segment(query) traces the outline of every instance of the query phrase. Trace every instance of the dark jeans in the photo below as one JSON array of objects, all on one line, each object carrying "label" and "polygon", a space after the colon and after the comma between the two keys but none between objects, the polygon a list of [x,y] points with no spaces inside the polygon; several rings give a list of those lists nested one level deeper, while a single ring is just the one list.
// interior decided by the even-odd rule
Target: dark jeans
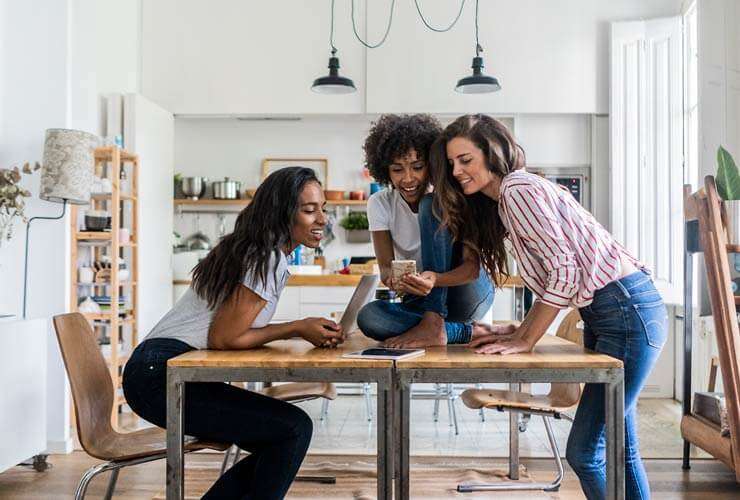
[{"label": "dark jeans", "polygon": [[[472,322],[480,320],[491,307],[494,297],[494,291],[487,273],[482,268],[477,279],[469,284],[453,287],[435,287],[427,297],[410,296],[400,304],[383,301],[375,301],[368,304],[360,311],[358,318],[358,326],[366,336],[382,341],[402,334],[417,325],[426,311],[434,311],[444,318],[448,344],[469,343],[472,333]],[[440,227],[440,221],[432,214],[432,195],[428,194],[420,201],[419,214],[423,269],[440,273],[446,272],[458,266],[462,261],[462,245],[453,242],[450,233],[445,229]]]},{"label": "dark jeans", "polygon": [[[312,421],[304,411],[294,405],[223,383],[186,383],[185,388],[184,433],[206,440],[235,444],[251,453],[226,472],[204,495],[203,499],[283,499],[306,454],[312,434]],[[127,401],[135,413],[159,427],[166,427],[166,363],[168,359],[194,349],[182,342],[172,339],[151,339],[145,341],[135,349],[124,370],[123,387]]]},{"label": "dark jeans", "polygon": [[[579,310],[584,322],[584,344],[586,348],[623,360],[624,367],[625,461],[626,499],[649,499],[650,495],[648,480],[639,452],[636,409],[638,396],[660,353],[667,337],[667,313],[661,297],[650,278],[642,272],[637,272],[609,284],[595,293],[593,302]],[[606,498],[604,384],[586,384],[568,440],[566,456],[569,463],[579,478],[583,491],[589,500]]]}]

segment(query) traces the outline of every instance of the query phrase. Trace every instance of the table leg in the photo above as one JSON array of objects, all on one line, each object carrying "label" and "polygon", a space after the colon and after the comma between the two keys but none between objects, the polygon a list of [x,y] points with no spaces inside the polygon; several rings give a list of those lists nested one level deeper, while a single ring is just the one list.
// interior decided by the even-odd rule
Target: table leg
[{"label": "table leg", "polygon": [[377,496],[378,500],[391,500],[393,488],[394,468],[394,448],[393,441],[394,437],[392,404],[393,393],[386,384],[378,382],[377,385],[377,409],[376,413],[377,443]]},{"label": "table leg", "polygon": [[167,500],[181,500],[184,496],[184,466],[183,445],[184,441],[183,426],[184,383],[180,380],[175,370],[167,368],[167,435],[166,496]]},{"label": "table leg", "polygon": [[[509,412],[509,478],[513,480],[519,480],[519,475],[519,412]],[[517,392],[521,390],[521,384],[517,383],[510,383],[510,390]]]},{"label": "table leg", "polygon": [[397,415],[398,433],[396,436],[397,443],[399,443],[400,449],[396,457],[398,461],[397,474],[397,485],[396,498],[402,500],[408,500],[410,497],[410,394],[410,384],[402,380],[398,381],[397,397],[396,401],[399,405],[394,409]]},{"label": "table leg", "polygon": [[607,384],[605,388],[605,396],[606,429],[607,433],[606,437],[607,499],[623,500],[625,496],[625,456],[624,437],[625,433],[624,426],[624,380],[621,372],[619,379]]}]

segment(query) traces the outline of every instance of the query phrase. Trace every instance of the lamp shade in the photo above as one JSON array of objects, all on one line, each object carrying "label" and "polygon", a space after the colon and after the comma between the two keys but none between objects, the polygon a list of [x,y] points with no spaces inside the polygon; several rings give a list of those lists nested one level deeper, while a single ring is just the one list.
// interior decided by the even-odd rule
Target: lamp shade
[{"label": "lamp shade", "polygon": [[84,131],[64,129],[47,129],[45,138],[41,179],[40,198],[49,201],[60,203],[64,201],[73,204],[80,205],[89,204],[93,178],[94,160],[94,148],[99,145],[99,138],[95,135]]}]

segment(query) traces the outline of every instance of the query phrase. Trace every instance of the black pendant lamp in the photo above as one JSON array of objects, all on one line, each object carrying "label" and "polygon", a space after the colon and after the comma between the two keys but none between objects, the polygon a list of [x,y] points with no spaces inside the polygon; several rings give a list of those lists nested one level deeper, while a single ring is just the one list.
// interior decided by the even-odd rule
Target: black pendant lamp
[{"label": "black pendant lamp", "polygon": [[494,77],[483,74],[483,59],[479,54],[484,51],[479,43],[478,30],[478,1],[476,0],[475,21],[476,49],[476,55],[473,59],[472,64],[473,73],[472,76],[461,78],[457,83],[455,90],[460,93],[468,94],[489,93],[499,91],[501,87],[497,79]]},{"label": "black pendant lamp", "polygon": [[315,92],[325,94],[345,94],[355,92],[356,88],[353,82],[350,78],[343,77],[339,75],[339,58],[336,57],[337,49],[334,45],[333,40],[334,16],[334,0],[331,1],[331,18],[330,39],[331,55],[328,66],[329,70],[328,76],[323,76],[315,79],[311,88]]}]

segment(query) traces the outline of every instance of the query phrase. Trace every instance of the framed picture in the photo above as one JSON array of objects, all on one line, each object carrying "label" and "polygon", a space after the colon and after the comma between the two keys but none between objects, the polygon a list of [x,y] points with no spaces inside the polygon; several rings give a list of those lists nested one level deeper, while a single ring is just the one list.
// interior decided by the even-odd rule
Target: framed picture
[{"label": "framed picture", "polygon": [[299,166],[311,168],[315,171],[318,179],[321,182],[324,189],[329,189],[329,181],[328,158],[263,158],[262,163],[260,181],[263,181],[271,173],[282,168],[293,166]]}]

